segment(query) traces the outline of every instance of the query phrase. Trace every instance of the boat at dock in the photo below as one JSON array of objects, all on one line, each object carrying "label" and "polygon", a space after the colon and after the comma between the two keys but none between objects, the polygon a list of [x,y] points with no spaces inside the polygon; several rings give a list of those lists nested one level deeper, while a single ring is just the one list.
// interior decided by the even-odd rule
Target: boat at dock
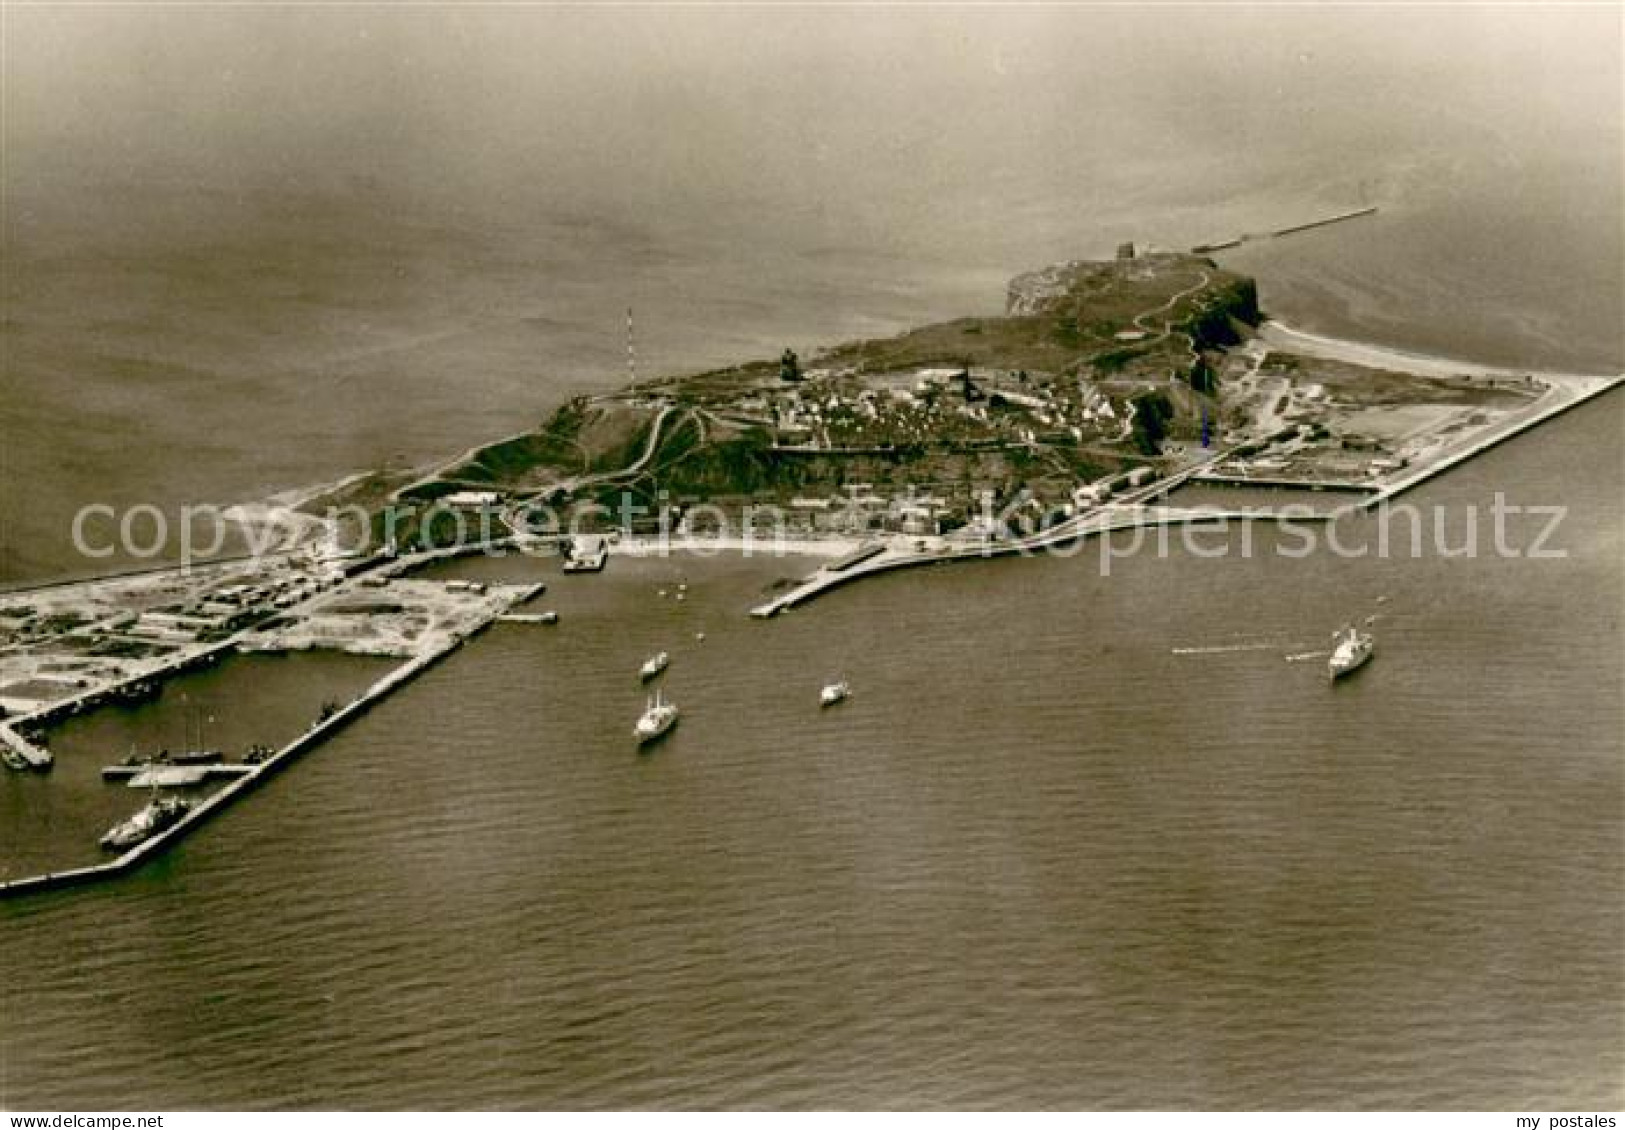
[{"label": "boat at dock", "polygon": [[130,817],[112,827],[100,840],[100,846],[106,850],[121,850],[135,846],[179,822],[191,809],[191,802],[183,798],[155,795],[151,802]]},{"label": "boat at dock", "polygon": [[640,669],[640,678],[646,682],[656,677],[669,666],[670,659],[667,652],[662,651],[646,660]]},{"label": "boat at dock", "polygon": [[824,685],[821,691],[820,698],[820,707],[828,707],[845,700],[851,693],[849,683],[844,679]]},{"label": "boat at dock", "polygon": [[167,759],[169,764],[177,766],[190,766],[216,764],[224,760],[224,752],[217,750],[196,749],[169,754]]},{"label": "boat at dock", "polygon": [[640,746],[650,743],[662,737],[674,727],[679,718],[679,710],[675,703],[667,702],[658,690],[634,728],[634,734]]},{"label": "boat at dock", "polygon": [[224,761],[223,751],[198,749],[172,753],[166,749],[151,754],[132,753],[124,759],[123,765],[128,766],[161,765],[180,766],[194,766],[218,764]]},{"label": "boat at dock", "polygon": [[1337,634],[1332,652],[1328,660],[1329,679],[1335,681],[1357,670],[1372,658],[1375,648],[1374,636],[1370,633],[1361,631],[1350,625]]}]

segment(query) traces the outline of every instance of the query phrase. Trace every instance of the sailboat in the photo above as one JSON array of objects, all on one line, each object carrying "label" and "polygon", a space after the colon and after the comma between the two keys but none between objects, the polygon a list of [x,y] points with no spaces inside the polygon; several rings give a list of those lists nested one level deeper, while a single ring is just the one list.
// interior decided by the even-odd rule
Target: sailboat
[{"label": "sailboat", "polygon": [[1334,637],[1334,648],[1328,660],[1328,678],[1334,682],[1358,669],[1372,658],[1375,648],[1374,636],[1369,632],[1363,632],[1349,624]]},{"label": "sailboat", "polygon": [[197,709],[189,705],[187,709],[184,737],[188,748],[176,753],[162,751],[155,760],[178,766],[215,764],[224,761],[223,751],[203,748],[203,721],[197,715]]},{"label": "sailboat", "polygon": [[679,710],[675,704],[665,700],[658,689],[634,728],[634,734],[640,746],[654,741],[665,735],[678,722]]}]

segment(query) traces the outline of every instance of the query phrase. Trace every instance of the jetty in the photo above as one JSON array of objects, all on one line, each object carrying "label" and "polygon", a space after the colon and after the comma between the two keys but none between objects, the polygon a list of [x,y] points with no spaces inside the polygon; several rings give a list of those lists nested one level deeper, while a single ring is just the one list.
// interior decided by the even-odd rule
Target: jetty
[{"label": "jetty", "polygon": [[158,763],[150,764],[105,766],[101,771],[102,778],[109,780],[125,780],[129,787],[140,789],[155,787],[190,787],[215,778],[234,778],[253,772],[255,765],[245,763],[219,763],[200,765],[169,765]]},{"label": "jetty", "polygon": [[[872,543],[823,567],[790,588],[749,611],[753,618],[768,619],[860,578],[899,569],[1008,556],[1026,556],[1115,531],[1140,527],[1250,520],[1278,521],[1287,517],[1254,510],[1167,506],[1167,495],[1197,475],[1205,463],[1152,482],[1120,498],[1025,537],[926,542],[916,538],[901,538],[892,543]],[[1329,515],[1291,515],[1294,521],[1323,521]]]},{"label": "jetty", "polygon": [[1250,241],[1283,237],[1375,214],[1379,209],[1374,205],[1346,211],[1322,218],[1277,229],[1264,233],[1245,233],[1241,235],[1195,245],[1190,249],[1193,254],[1202,254],[1231,249]]},{"label": "jetty", "polygon": [[[960,544],[943,543],[923,550],[884,545],[866,548],[807,576],[802,582],[751,610],[752,617],[767,619],[854,580],[889,570],[958,561],[1023,555],[1126,528],[1228,520],[1312,522],[1330,522],[1352,511],[1372,508],[1524,432],[1625,385],[1625,373],[1614,377],[1598,377],[1593,383],[1568,385],[1544,404],[1490,426],[1436,456],[1392,476],[1371,481],[1256,478],[1221,474],[1204,464],[1154,482],[1138,491],[1029,537]],[[1194,485],[1272,488],[1360,495],[1341,506],[1311,514],[1254,508],[1243,510],[1174,507],[1162,504],[1174,489],[1188,482]],[[1222,463],[1223,453],[1210,463]]]},{"label": "jetty", "polygon": [[1191,477],[1192,484],[1208,486],[1368,494],[1379,492],[1382,488],[1378,482],[1334,479],[1314,479],[1273,476],[1263,476],[1213,471],[1204,471]]}]

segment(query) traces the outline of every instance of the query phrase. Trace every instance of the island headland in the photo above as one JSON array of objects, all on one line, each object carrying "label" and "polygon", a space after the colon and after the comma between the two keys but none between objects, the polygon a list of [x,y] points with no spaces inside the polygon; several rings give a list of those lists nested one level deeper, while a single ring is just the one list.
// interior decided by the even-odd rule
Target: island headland
[{"label": "island headland", "polygon": [[[1012,278],[1001,313],[959,317],[886,338],[841,343],[802,357],[793,352],[690,375],[637,381],[609,394],[571,399],[535,426],[421,469],[364,471],[339,482],[231,509],[236,518],[277,533],[275,547],[244,557],[0,593],[0,760],[19,772],[52,770],[51,731],[74,714],[162,696],[166,680],[234,653],[331,649],[388,657],[400,663],[349,702],[330,702],[305,730],[234,756],[215,750],[201,766],[135,758],[155,785],[190,798],[183,815],[108,862],[90,864],[76,847],[60,868],[29,876],[0,875],[0,897],[104,878],[138,865],[500,618],[552,626],[560,612],[519,612],[545,585],[486,585],[413,576],[435,561],[497,547],[566,555],[568,571],[600,569],[612,556],[723,547],[826,557],[824,566],[769,593],[751,612],[765,618],[875,571],[1042,549],[1125,527],[1281,515],[1275,506],[1229,508],[1189,502],[1183,490],[1243,487],[1323,500],[1313,518],[1376,504],[1477,453],[1619,384],[1623,377],[1510,371],[1304,335],[1265,318],[1254,282],[1199,254],[1122,246],[1111,260],[1071,260]],[[75,766],[68,776],[85,787],[95,767]],[[107,766],[102,776],[122,780],[131,766]]]}]

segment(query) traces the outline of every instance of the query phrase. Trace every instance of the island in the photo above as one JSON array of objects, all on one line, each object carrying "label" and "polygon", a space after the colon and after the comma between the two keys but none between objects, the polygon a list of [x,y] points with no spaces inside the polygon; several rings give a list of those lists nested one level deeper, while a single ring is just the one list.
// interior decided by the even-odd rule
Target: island
[{"label": "island", "polygon": [[[559,554],[574,571],[594,571],[616,556],[714,548],[823,557],[823,565],[740,609],[764,618],[877,571],[1042,550],[1127,527],[1202,521],[1217,515],[1268,521],[1292,510],[1325,521],[1350,508],[1372,507],[1499,442],[1618,385],[1623,377],[1522,371],[1412,355],[1298,332],[1264,317],[1255,283],[1204,254],[1124,246],[1110,260],[1071,260],[1012,278],[1001,313],[963,317],[880,339],[836,344],[803,358],[793,351],[696,374],[635,381],[614,392],[571,399],[535,426],[422,468],[376,470],[228,510],[256,546],[250,555],[0,593],[0,762],[17,771],[49,771],[52,727],[99,704],[140,702],[181,672],[238,653],[330,649],[386,658],[398,664],[350,701],[328,703],[293,740],[191,768],[145,763],[192,795],[182,813],[111,861],[0,880],[0,896],[100,878],[133,867],[498,619],[554,625],[557,613],[521,612],[546,586],[485,584],[420,575],[433,563],[470,552]],[[1236,489],[1272,500],[1243,507],[1213,502]]]}]

